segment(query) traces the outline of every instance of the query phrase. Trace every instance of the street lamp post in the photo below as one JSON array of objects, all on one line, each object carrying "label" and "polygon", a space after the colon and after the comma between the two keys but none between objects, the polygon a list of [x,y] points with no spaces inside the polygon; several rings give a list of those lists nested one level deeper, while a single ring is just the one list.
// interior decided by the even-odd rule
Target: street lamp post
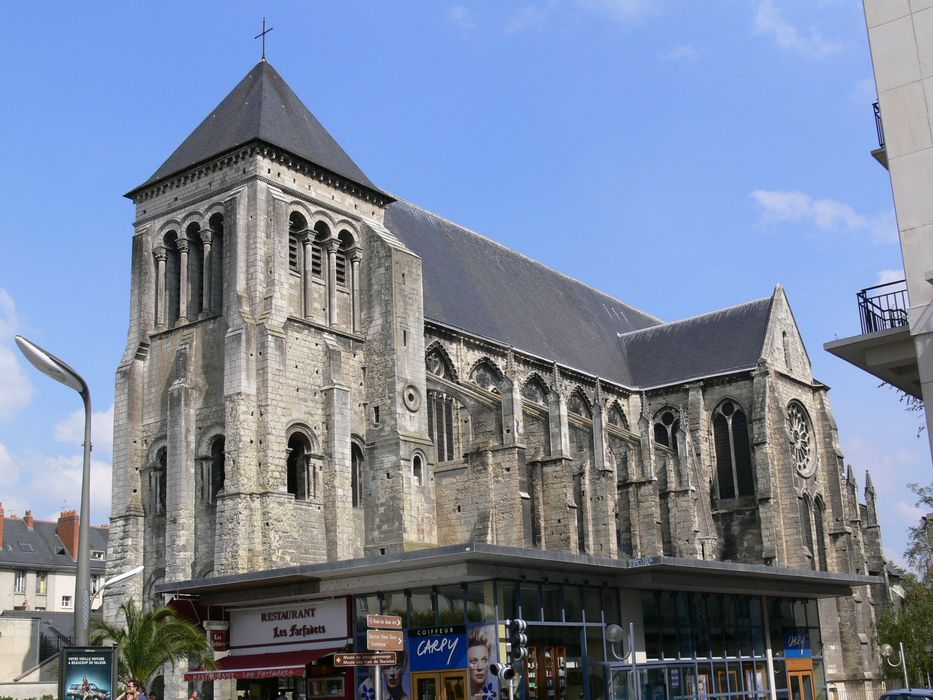
[{"label": "street lamp post", "polygon": [[900,656],[898,662],[892,662],[890,659],[893,653],[893,647],[889,644],[882,644],[879,650],[882,657],[891,667],[901,667],[903,671],[905,689],[910,690],[906,660],[903,643],[899,641],[899,646]]},{"label": "street lamp post", "polygon": [[75,605],[74,618],[75,636],[74,643],[79,646],[87,646],[89,634],[90,589],[89,494],[91,437],[91,400],[89,388],[83,378],[65,362],[21,336],[16,336],[15,341],[22,353],[31,364],[44,374],[78,392],[83,400],[85,412],[85,422],[81,498],[79,517],[79,532],[75,589]]}]

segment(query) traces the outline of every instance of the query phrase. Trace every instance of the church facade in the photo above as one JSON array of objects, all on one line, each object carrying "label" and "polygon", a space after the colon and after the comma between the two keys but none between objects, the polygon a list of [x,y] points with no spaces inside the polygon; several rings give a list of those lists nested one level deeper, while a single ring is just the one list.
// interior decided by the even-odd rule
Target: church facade
[{"label": "church facade", "polygon": [[[187,600],[206,628],[227,630],[216,646],[228,672],[188,672],[206,695],[293,693],[310,697],[354,697],[373,682],[369,671],[340,669],[326,654],[365,649],[365,613],[399,613],[408,640],[453,635],[473,650],[476,625],[488,626],[487,660],[499,658],[502,621],[519,616],[528,620],[532,649],[516,691],[524,698],[643,697],[843,697],[877,684],[878,660],[870,625],[888,596],[873,487],[860,491],[843,458],[826,388],[814,376],[785,292],[669,324],[394,196],[374,185],[312,115],[267,61],[256,66],[148,180],[128,194],[136,206],[128,345],[116,377],[113,496],[108,565],[112,575],[142,563],[145,574],[104,595],[110,616],[124,594],[144,601]],[[334,617],[330,632],[289,645],[246,635],[247,610],[302,605],[311,600]],[[406,643],[404,681],[407,695],[452,698],[472,680],[468,663],[434,667]],[[616,649],[608,626],[630,624],[633,642]],[[165,672],[167,696],[182,696],[184,677]],[[671,630],[693,629],[686,640]]]}]

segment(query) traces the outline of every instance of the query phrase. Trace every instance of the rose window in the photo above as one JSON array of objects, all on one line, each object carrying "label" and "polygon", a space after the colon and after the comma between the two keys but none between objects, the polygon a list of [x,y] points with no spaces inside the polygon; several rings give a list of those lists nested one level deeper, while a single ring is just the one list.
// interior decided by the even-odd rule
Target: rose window
[{"label": "rose window", "polygon": [[815,468],[812,450],[812,443],[810,422],[802,406],[793,402],[788,409],[788,414],[791,450],[797,471],[803,476],[811,476]]}]

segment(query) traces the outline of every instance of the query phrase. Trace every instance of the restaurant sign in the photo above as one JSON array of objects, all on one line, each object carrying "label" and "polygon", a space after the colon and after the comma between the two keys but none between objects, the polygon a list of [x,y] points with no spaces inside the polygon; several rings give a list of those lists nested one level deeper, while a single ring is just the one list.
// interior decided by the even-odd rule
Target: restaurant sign
[{"label": "restaurant sign", "polygon": [[348,598],[336,598],[253,608],[230,610],[230,649],[242,649],[244,653],[261,653],[265,651],[283,651],[320,648],[331,644],[336,640],[345,640],[348,635]]}]

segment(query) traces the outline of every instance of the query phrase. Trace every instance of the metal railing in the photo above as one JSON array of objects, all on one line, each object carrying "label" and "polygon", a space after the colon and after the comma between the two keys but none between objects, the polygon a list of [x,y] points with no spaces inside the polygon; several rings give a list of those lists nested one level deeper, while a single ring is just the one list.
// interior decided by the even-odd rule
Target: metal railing
[{"label": "metal railing", "polygon": [[873,109],[879,148],[885,149],[885,142],[882,117],[879,102],[875,101],[873,104]]},{"label": "metal railing", "polygon": [[909,304],[905,279],[863,289],[857,293],[862,333],[871,333],[907,325]]}]

